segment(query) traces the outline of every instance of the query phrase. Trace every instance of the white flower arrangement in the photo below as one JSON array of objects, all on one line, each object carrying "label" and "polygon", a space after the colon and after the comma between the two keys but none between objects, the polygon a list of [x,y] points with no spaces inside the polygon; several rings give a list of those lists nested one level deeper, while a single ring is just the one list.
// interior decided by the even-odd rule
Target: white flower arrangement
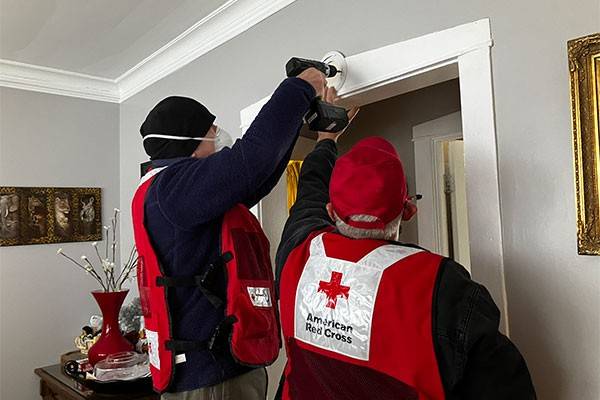
[{"label": "white flower arrangement", "polygon": [[[117,242],[116,227],[118,223],[119,209],[115,207],[113,217],[111,220],[111,226],[103,226],[106,233],[106,244],[103,258],[98,247],[98,243],[94,241],[91,245],[94,249],[101,267],[97,270],[102,270],[103,276],[98,273],[96,268],[92,262],[83,254],[80,262],[64,253],[62,248],[57,249],[57,255],[61,255],[83,270],[98,282],[104,292],[112,292],[122,290],[122,285],[128,280],[134,277],[132,274],[137,264],[138,259],[135,246],[132,246],[128,259],[123,265],[119,273],[115,272],[115,262],[117,246]],[[112,232],[112,242],[110,238]]]}]

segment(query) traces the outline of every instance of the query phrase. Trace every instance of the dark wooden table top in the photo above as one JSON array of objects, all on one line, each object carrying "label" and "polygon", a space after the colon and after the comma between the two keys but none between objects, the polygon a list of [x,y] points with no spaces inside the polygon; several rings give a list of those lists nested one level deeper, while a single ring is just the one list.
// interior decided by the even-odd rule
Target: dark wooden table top
[{"label": "dark wooden table top", "polygon": [[39,368],[34,371],[41,379],[41,393],[42,397],[79,400],[114,400],[118,399],[125,400],[157,400],[161,397],[153,391],[150,384],[137,387],[121,392],[116,392],[112,390],[108,394],[106,390],[96,391],[75,379],[65,374],[60,364]]}]

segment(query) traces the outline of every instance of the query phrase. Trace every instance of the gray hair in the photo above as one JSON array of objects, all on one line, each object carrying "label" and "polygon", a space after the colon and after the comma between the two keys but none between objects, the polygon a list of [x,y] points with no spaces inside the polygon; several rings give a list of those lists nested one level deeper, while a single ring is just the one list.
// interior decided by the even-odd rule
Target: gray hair
[{"label": "gray hair", "polygon": [[[334,221],[338,231],[343,235],[355,239],[368,239],[389,240],[398,241],[401,231],[402,213],[382,229],[370,229],[358,228],[351,226],[346,223],[334,212]],[[349,217],[350,220],[355,221],[371,222],[377,220],[377,217],[369,215],[364,215],[353,215]]]}]

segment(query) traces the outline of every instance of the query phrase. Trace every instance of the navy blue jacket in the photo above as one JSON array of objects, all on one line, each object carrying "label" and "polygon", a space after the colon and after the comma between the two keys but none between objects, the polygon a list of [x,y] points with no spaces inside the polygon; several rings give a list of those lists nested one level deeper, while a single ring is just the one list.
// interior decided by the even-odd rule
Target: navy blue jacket
[{"label": "navy blue jacket", "polygon": [[[169,165],[157,177],[149,189],[145,202],[145,224],[154,248],[167,276],[182,276],[201,275],[206,266],[218,258],[220,233],[223,214],[240,202],[250,208],[270,192],[285,170],[302,125],[302,120],[315,94],[313,87],[298,77],[284,80],[258,115],[242,139],[237,140],[234,145],[203,159],[186,158],[153,161],[155,167]],[[197,288],[167,288],[168,303],[172,316],[173,339],[201,341],[210,339],[217,325],[224,319],[224,308],[215,309]],[[174,382],[167,391],[174,392],[186,391],[213,385],[247,372],[249,368],[237,364],[228,351],[222,352],[197,351],[186,353],[187,362],[176,365]],[[224,274],[218,278],[218,291],[224,291],[226,284]]]}]

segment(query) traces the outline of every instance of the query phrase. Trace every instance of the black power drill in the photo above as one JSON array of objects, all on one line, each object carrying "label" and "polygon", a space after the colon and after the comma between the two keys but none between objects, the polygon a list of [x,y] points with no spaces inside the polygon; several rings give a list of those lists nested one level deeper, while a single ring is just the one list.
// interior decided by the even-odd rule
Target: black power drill
[{"label": "black power drill", "polygon": [[[349,123],[347,112],[345,108],[333,105],[325,102],[317,97],[311,103],[310,108],[305,117],[306,122],[312,131],[320,131],[336,133],[344,129]],[[307,69],[313,67],[324,73],[328,77],[332,77],[341,72],[335,66],[318,61],[293,57],[286,64],[286,73],[288,77],[293,77],[298,75]]]}]

